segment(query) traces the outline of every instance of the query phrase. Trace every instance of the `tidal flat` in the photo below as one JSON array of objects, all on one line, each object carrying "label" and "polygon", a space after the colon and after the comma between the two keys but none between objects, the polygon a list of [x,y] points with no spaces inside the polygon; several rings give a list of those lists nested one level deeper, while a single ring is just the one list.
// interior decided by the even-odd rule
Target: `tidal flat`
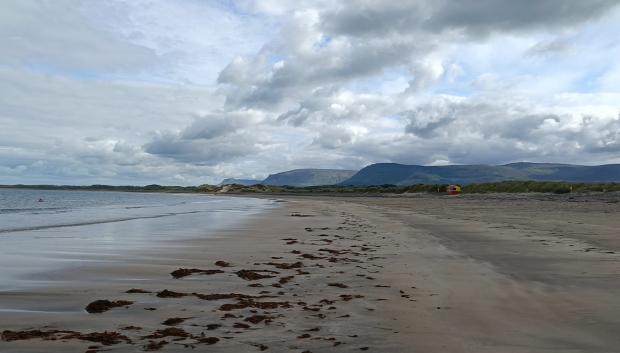
[{"label": "tidal flat", "polygon": [[6,289],[0,292],[2,352],[129,352],[148,351],[175,352],[362,352],[614,352],[619,345],[620,296],[620,206],[618,194],[550,195],[497,194],[454,197],[415,195],[404,197],[353,197],[283,196],[270,207],[202,235],[198,231],[177,239],[161,239],[167,228],[160,223],[158,245],[115,254],[113,260],[56,269],[48,273],[49,285]]}]

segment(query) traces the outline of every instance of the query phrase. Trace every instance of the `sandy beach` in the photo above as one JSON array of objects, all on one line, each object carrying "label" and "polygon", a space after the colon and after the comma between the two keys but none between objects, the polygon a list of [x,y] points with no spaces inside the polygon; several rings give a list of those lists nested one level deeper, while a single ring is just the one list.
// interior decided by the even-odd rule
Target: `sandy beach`
[{"label": "sandy beach", "polygon": [[283,197],[284,203],[205,239],[199,237],[155,246],[109,262],[49,272],[49,278],[72,278],[68,285],[0,292],[0,352],[127,352],[150,351],[173,352],[359,352],[620,352],[620,216],[620,196],[612,194],[604,196],[490,195],[453,198],[428,196],[392,197]]}]

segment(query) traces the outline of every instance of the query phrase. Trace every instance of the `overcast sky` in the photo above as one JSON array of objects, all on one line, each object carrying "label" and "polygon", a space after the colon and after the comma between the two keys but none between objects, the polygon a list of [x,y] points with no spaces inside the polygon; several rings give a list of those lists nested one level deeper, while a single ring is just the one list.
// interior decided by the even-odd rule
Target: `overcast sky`
[{"label": "overcast sky", "polygon": [[0,184],[24,183],[111,184],[166,184],[189,185],[218,182],[225,177],[262,178],[271,173],[302,167],[357,169],[376,162],[434,165],[449,164],[502,164],[516,161],[561,162],[587,164],[620,163],[620,0],[363,0],[359,1],[303,0],[101,0],[1,0],[0,5]]}]

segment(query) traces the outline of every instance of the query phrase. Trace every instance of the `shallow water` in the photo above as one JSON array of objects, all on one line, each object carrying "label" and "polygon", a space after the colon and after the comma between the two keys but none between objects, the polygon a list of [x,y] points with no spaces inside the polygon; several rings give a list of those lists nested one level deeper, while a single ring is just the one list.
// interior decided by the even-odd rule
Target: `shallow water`
[{"label": "shallow water", "polygon": [[100,262],[112,262],[124,255],[164,246],[174,246],[169,240],[210,237],[217,230],[231,227],[268,208],[275,207],[276,202],[272,200],[191,194],[164,194],[75,191],[52,191],[0,189],[0,281],[0,290],[12,290],[29,287],[49,285],[51,281],[57,284],[64,279],[56,274],[62,272],[61,268],[91,265]]}]

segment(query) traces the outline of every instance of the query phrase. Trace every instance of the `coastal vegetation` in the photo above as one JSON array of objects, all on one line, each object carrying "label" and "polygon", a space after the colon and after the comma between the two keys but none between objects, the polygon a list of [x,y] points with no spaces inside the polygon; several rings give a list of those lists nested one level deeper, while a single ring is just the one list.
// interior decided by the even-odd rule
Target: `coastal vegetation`
[{"label": "coastal vegetation", "polygon": [[[219,186],[206,184],[197,186],[166,186],[154,184],[143,186],[123,186],[101,185],[80,186],[68,185],[21,185],[0,185],[0,188],[35,189],[42,190],[66,190],[99,191],[146,192],[191,193],[263,194],[363,194],[367,195],[378,194],[396,194],[419,193],[445,194],[448,184],[419,184],[404,186],[399,186],[391,184],[385,184],[373,186],[345,186],[333,185],[300,187],[288,186],[275,186],[258,184],[249,186],[237,184],[223,185]],[[620,183],[581,183],[534,181],[505,181],[501,182],[481,183],[464,185],[461,192],[465,194],[494,193],[553,193],[558,194],[596,192],[620,192]]]}]

